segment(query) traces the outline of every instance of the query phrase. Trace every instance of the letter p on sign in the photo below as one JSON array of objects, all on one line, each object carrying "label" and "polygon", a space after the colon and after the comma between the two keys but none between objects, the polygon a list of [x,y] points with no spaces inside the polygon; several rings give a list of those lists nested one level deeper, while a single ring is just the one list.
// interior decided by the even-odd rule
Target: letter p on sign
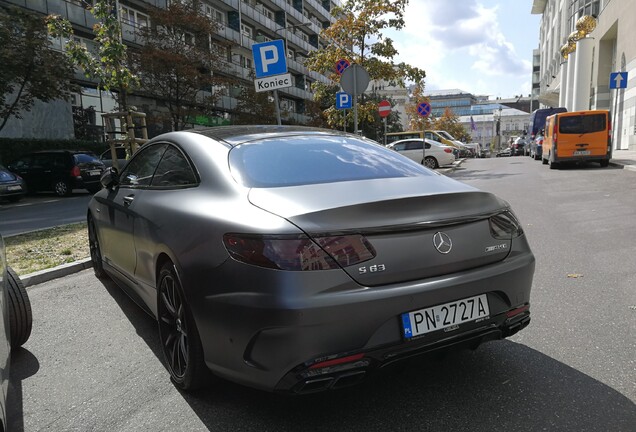
[{"label": "letter p on sign", "polygon": [[256,78],[260,78],[287,73],[286,57],[284,51],[284,44],[283,40],[274,40],[266,42],[252,45],[253,56],[256,76]]}]

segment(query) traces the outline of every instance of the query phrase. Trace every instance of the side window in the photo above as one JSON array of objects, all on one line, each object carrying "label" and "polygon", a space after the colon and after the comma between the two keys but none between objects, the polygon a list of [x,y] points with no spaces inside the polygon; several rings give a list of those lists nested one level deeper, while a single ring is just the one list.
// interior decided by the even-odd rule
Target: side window
[{"label": "side window", "polygon": [[394,145],[393,149],[396,151],[404,151],[406,147],[406,143],[400,143],[395,145]]},{"label": "side window", "polygon": [[431,144],[430,143],[426,143],[425,145],[425,149],[427,150],[431,148]]},{"label": "side window", "polygon": [[423,145],[422,142],[422,141],[417,140],[419,141],[408,141],[406,149],[409,150],[421,150]]},{"label": "side window", "polygon": [[167,144],[155,144],[141,149],[139,153],[132,159],[120,176],[120,186],[146,186],[151,185],[152,177],[160,161],[162,156],[166,149]]},{"label": "side window", "polygon": [[178,187],[195,185],[197,181],[190,165],[185,157],[178,149],[173,146],[169,146],[166,150],[153,177],[151,186],[164,187]]},{"label": "side window", "polygon": [[53,168],[55,159],[53,155],[48,154],[44,153],[34,154],[33,164],[33,168]]},{"label": "side window", "polygon": [[29,168],[33,165],[32,161],[32,157],[25,157],[23,158],[15,161],[8,167],[11,169],[24,169]]}]

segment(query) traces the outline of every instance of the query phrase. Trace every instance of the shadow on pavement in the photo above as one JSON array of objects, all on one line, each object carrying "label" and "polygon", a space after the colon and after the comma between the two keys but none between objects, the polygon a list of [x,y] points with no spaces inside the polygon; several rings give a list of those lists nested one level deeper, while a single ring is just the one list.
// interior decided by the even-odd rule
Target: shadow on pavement
[{"label": "shadow on pavement", "polygon": [[24,427],[23,420],[24,416],[23,409],[23,389],[22,382],[28,378],[36,374],[40,370],[40,365],[37,358],[29,351],[23,348],[18,348],[11,351],[10,382],[7,393],[7,404],[8,422],[11,426],[11,431],[23,431]]}]

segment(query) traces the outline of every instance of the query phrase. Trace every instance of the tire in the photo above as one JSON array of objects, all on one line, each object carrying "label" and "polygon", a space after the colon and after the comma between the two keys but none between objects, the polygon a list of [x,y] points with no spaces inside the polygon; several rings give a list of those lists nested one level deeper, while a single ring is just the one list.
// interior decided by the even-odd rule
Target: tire
[{"label": "tire", "polygon": [[68,181],[64,180],[60,180],[56,182],[55,182],[53,186],[53,189],[57,196],[62,197],[64,197],[68,196],[72,193],[72,189]]},{"label": "tire", "polygon": [[548,160],[542,157],[542,163],[543,165],[547,165],[548,164]]},{"label": "tire", "polygon": [[10,344],[13,349],[21,346],[29,339],[32,328],[32,311],[30,301],[26,290],[18,275],[8,266],[7,273],[9,283],[8,298],[8,308],[10,339]]},{"label": "tire", "polygon": [[548,164],[550,169],[557,169],[559,168],[559,164],[548,159]]},{"label": "tire", "polygon": [[604,168],[609,166],[609,160],[605,159],[598,162],[600,163],[600,167]]},{"label": "tire", "polygon": [[24,197],[21,195],[17,195],[19,196],[12,196],[7,198],[9,202],[10,202],[14,203],[19,201]]},{"label": "tire", "polygon": [[158,298],[157,305],[159,337],[167,368],[170,374],[171,380],[177,388],[187,391],[198,389],[207,385],[211,378],[211,373],[205,364],[203,356],[203,350],[196,325],[185,299],[184,293],[172,263],[168,262],[162,266],[159,276],[157,291]]},{"label": "tire", "polygon": [[423,163],[427,168],[434,169],[439,167],[439,165],[437,161],[434,157],[430,156],[426,156],[423,162]]},{"label": "tire", "polygon": [[94,271],[95,276],[100,279],[108,278],[105,272],[103,267],[103,263],[99,241],[93,218],[90,215],[87,222],[88,231],[89,247],[91,260]]}]

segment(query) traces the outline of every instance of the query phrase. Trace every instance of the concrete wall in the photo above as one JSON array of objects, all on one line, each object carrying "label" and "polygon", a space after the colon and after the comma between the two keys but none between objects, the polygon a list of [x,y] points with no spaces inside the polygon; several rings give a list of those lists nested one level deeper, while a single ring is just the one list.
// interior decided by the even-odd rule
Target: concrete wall
[{"label": "concrete wall", "polygon": [[22,120],[12,117],[7,123],[0,133],[0,137],[5,138],[20,138],[51,139],[74,139],[74,128],[71,104],[65,101],[59,100],[49,103],[43,103],[36,100],[34,105],[31,111],[22,113]]}]

